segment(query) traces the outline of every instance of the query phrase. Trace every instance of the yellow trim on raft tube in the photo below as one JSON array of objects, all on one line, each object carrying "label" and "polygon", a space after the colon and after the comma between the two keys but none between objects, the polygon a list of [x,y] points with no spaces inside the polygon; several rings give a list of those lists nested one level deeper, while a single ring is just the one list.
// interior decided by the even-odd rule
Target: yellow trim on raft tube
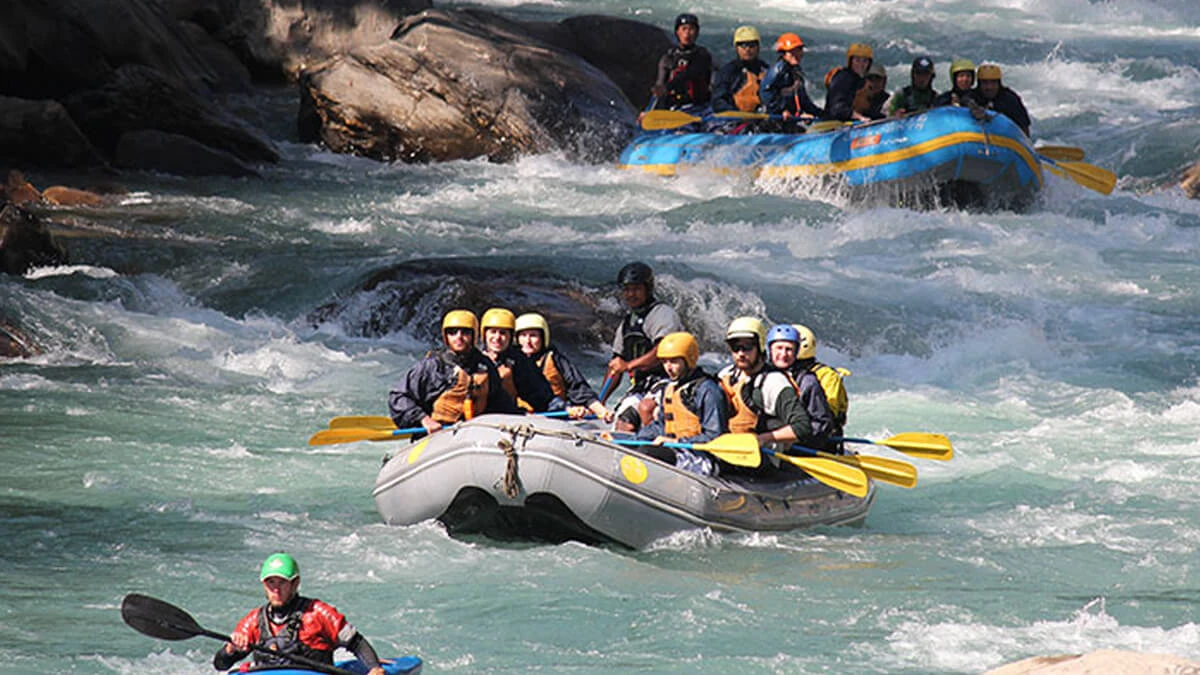
[{"label": "yellow trim on raft tube", "polygon": [[[824,175],[874,167],[905,160],[957,144],[980,143],[1004,147],[1018,153],[1036,177],[1041,188],[1044,180],[1039,162],[1024,145],[1010,138],[975,132],[955,132],[907,148],[830,163],[788,166],[766,166],[757,168],[756,177],[783,178]],[[646,172],[667,176],[675,174],[679,164],[656,164],[652,165],[618,165],[620,169],[641,169]],[[724,168],[716,170],[720,173],[734,173],[737,169]]]}]

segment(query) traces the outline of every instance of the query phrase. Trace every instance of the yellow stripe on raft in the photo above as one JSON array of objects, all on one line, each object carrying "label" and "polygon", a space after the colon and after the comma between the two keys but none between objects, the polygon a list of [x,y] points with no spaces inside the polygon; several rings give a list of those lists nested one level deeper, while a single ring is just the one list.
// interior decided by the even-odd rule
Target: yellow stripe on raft
[{"label": "yellow stripe on raft", "polygon": [[[870,168],[903,161],[957,144],[980,143],[990,146],[999,146],[1012,150],[1020,156],[1037,178],[1040,188],[1044,182],[1040,163],[1023,144],[1011,138],[975,132],[955,132],[916,145],[883,153],[868,155],[848,160],[837,162],[788,166],[767,166],[758,168],[757,177],[788,178],[803,176],[818,176]],[[661,175],[675,175],[678,164],[655,164],[651,165],[618,165],[620,169],[640,169],[646,172]],[[720,170],[723,174],[729,170]]]}]

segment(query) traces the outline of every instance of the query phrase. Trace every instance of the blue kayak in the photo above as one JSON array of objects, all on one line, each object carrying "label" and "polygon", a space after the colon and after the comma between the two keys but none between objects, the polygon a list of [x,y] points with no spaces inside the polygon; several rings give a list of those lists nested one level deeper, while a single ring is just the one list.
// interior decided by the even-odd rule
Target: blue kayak
[{"label": "blue kayak", "polygon": [[[419,657],[413,656],[383,659],[384,670],[389,675],[417,675],[422,671],[423,662]],[[273,675],[308,675],[324,672],[299,665],[281,665],[273,666],[250,667],[246,670],[234,669],[228,672],[233,673],[247,672],[252,673],[264,672]],[[334,663],[335,667],[357,675],[366,675],[369,669],[360,661],[356,659]]]},{"label": "blue kayak", "polygon": [[975,119],[967,108],[943,107],[909,117],[857,124],[818,133],[723,133],[669,130],[639,134],[622,152],[619,167],[670,176],[687,169],[713,170],[725,173],[750,173],[761,181],[814,181],[820,185],[833,185],[854,200],[923,207],[950,205],[1021,210],[1033,204],[1043,184],[1042,166],[1029,138],[1008,117],[988,111],[983,121]]}]

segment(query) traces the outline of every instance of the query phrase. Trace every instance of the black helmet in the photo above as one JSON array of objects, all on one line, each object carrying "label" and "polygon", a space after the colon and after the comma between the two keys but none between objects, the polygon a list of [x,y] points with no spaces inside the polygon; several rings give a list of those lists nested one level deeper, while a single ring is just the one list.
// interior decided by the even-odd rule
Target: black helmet
[{"label": "black helmet", "polygon": [[633,262],[622,267],[618,274],[617,282],[622,286],[633,284],[644,284],[648,288],[652,288],[654,280],[653,270],[647,265],[641,262]]},{"label": "black helmet", "polygon": [[675,29],[677,29],[681,26],[686,25],[691,25],[699,29],[700,27],[699,21],[696,15],[688,13],[678,14],[675,20],[674,25]]},{"label": "black helmet", "polygon": [[911,74],[925,73],[934,74],[934,66],[932,60],[926,56],[920,56],[913,60]]}]

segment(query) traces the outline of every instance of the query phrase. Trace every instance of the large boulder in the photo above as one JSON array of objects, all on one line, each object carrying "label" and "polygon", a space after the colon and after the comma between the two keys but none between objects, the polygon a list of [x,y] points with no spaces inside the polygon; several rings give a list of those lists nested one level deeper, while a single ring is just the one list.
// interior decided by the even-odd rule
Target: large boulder
[{"label": "large boulder", "polygon": [[581,58],[541,40],[519,24],[487,12],[428,10],[406,20],[387,43],[358,49],[306,73],[301,80],[301,136],[306,140],[318,139],[337,152],[358,154],[386,161],[454,160],[484,156],[502,162],[522,154],[564,150],[584,158],[609,159],[631,134],[636,113],[623,93],[600,71]]},{"label": "large boulder", "polygon": [[69,93],[107,80],[116,69],[125,64],[139,64],[150,67],[194,89],[247,88],[244,72],[220,72],[221,62],[206,58],[160,2],[149,0],[5,0],[0,3],[0,94],[30,98],[60,98]]},{"label": "large boulder", "polygon": [[1085,654],[1075,654],[1033,657],[988,671],[984,675],[1153,675],[1196,673],[1200,671],[1200,662],[1176,656],[1113,650],[1098,650]]},{"label": "large boulder", "polygon": [[258,79],[295,81],[308,66],[345,53],[356,47],[384,43],[405,17],[432,7],[432,0],[165,0],[176,17],[199,25],[216,39],[233,50]]},{"label": "large boulder", "polygon": [[120,168],[155,171],[183,176],[222,175],[237,177],[258,176],[257,172],[230,153],[210,147],[188,137],[155,130],[142,130],[122,133],[115,152],[115,163]]},{"label": "large boulder", "polygon": [[252,129],[238,118],[157,71],[146,66],[126,65],[116,70],[111,78],[101,86],[71,95],[64,101],[71,116],[94,143],[108,156],[113,156],[122,135],[135,131],[150,129],[186,136],[215,149],[225,151],[242,160],[252,162],[276,162],[279,157],[272,143],[259,131]]},{"label": "large boulder", "polygon": [[33,267],[66,264],[68,260],[65,250],[56,242],[44,223],[29,211],[11,204],[5,204],[0,209],[0,272],[12,275],[23,275]]},{"label": "large boulder", "polygon": [[1200,197],[1200,162],[1197,162],[1186,170],[1180,184],[1181,187],[1187,196],[1194,199]]},{"label": "large boulder", "polygon": [[24,166],[48,166],[78,168],[104,166],[106,161],[79,128],[62,105],[54,100],[29,100],[0,96],[0,165],[7,163]]},{"label": "large boulder", "polygon": [[557,47],[577,54],[601,70],[618,86],[637,109],[643,109],[648,104],[651,94],[650,90],[656,76],[658,59],[673,45],[673,38],[667,31],[646,23],[624,18],[600,15],[585,15],[565,19],[555,24],[546,24],[534,28],[536,34]]}]

